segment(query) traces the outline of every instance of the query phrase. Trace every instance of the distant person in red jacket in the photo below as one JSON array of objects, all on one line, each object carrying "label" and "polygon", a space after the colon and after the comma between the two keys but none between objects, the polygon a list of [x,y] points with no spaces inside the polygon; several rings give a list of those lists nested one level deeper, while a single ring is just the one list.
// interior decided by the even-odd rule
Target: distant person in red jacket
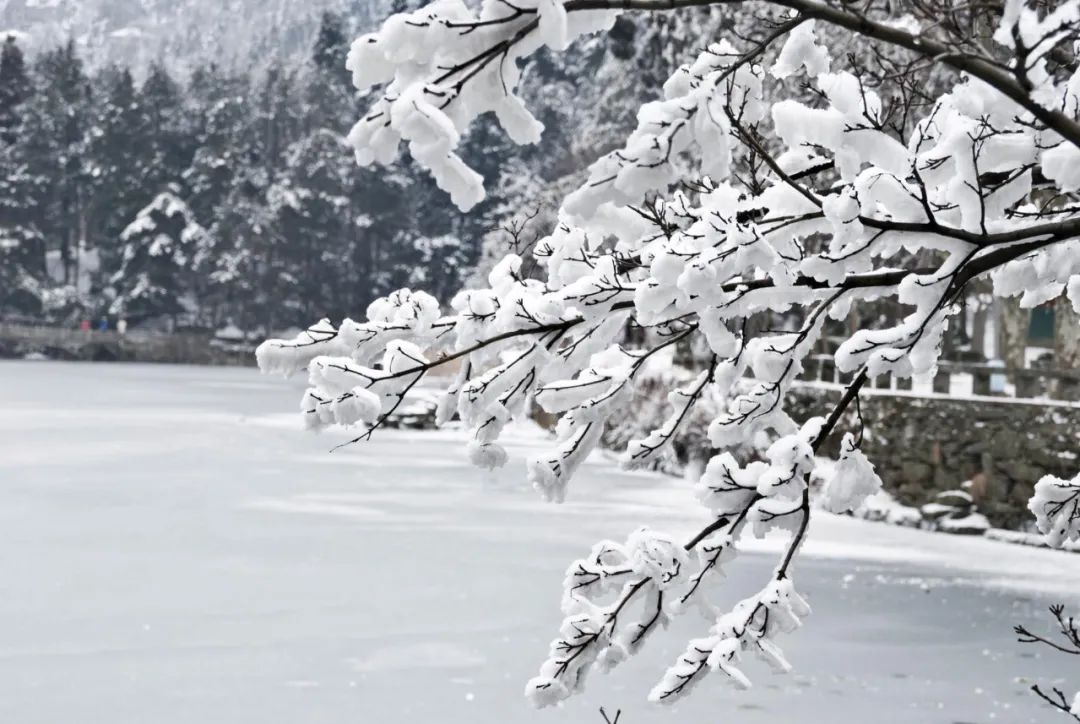
[{"label": "distant person in red jacket", "polygon": [[89,319],[83,319],[80,323],[79,327],[81,331],[88,332],[91,328],[91,323]]}]

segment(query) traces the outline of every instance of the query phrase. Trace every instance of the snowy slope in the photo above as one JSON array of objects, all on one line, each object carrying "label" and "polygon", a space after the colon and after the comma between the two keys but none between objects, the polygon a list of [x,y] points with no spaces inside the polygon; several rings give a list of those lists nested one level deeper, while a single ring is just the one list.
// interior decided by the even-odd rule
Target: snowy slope
[{"label": "snowy slope", "polygon": [[173,66],[186,66],[207,58],[228,66],[255,59],[256,64],[308,52],[321,12],[330,10],[346,13],[359,26],[371,24],[371,13],[382,14],[383,0],[0,0],[0,31],[16,32],[30,48],[51,47],[72,37],[94,67],[120,61],[141,67],[159,59]]}]

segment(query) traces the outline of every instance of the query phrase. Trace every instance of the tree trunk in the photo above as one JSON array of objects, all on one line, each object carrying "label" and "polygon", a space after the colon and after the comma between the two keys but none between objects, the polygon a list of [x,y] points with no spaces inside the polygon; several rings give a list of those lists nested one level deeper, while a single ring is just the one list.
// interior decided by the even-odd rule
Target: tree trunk
[{"label": "tree trunk", "polygon": [[1026,346],[1030,325],[1031,311],[1020,307],[1018,298],[1010,298],[996,300],[999,307],[998,322],[998,354],[1004,362],[1015,385],[1017,397],[1030,397],[1033,393],[1032,377],[1020,373],[1025,367]]},{"label": "tree trunk", "polygon": [[[1054,308],[1055,318],[1055,362],[1058,370],[1075,372],[1080,371],[1080,316],[1074,311],[1070,300],[1063,296],[1057,300]],[[1072,400],[1080,399],[1080,383],[1074,380],[1060,379],[1057,383],[1056,395],[1059,399]]]},{"label": "tree trunk", "polygon": [[972,350],[977,352],[982,355],[985,360],[989,358],[987,346],[987,340],[986,329],[988,321],[988,309],[985,304],[977,302],[973,312],[971,343]]}]

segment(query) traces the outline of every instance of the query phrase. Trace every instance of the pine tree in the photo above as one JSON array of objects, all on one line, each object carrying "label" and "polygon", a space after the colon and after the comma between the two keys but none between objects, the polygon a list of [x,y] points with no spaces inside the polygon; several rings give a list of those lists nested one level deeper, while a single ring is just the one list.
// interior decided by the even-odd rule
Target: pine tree
[{"label": "pine tree", "polygon": [[311,55],[310,62],[305,69],[305,85],[303,117],[305,133],[312,133],[325,128],[342,134],[350,127],[359,108],[349,72],[344,66],[350,45],[344,33],[343,21],[339,15],[332,13],[324,13],[318,36]]},{"label": "pine tree", "polygon": [[160,194],[141,211],[120,236],[123,246],[121,266],[111,279],[115,295],[109,310],[111,314],[134,321],[166,315],[176,324],[179,314],[197,311],[197,300],[192,296],[194,276],[203,269],[210,246],[207,231],[195,221],[190,208],[178,197],[174,189]]},{"label": "pine tree", "polygon": [[0,55],[0,140],[7,144],[15,143],[17,136],[17,131],[21,121],[20,107],[29,99],[32,89],[23,54],[14,36],[8,36],[4,42]]},{"label": "pine tree", "polygon": [[281,270],[275,272],[275,283],[284,306],[299,313],[292,323],[298,324],[312,315],[342,318],[349,310],[333,307],[341,303],[338,295],[352,282],[358,281],[353,268],[350,189],[353,166],[345,138],[328,130],[320,130],[294,144],[286,155],[287,168],[284,177],[269,190],[268,197],[274,230],[284,242],[274,257]]},{"label": "pine tree", "polygon": [[36,198],[41,192],[44,180],[33,174],[23,155],[24,147],[20,144],[0,145],[0,220],[0,313],[39,316],[43,310],[43,298],[46,290],[45,249],[44,238],[36,222]]},{"label": "pine tree", "polygon": [[241,324],[247,323],[243,306],[251,303],[250,289],[242,275],[248,270],[247,255],[236,237],[236,226],[239,221],[238,198],[234,193],[241,178],[246,177],[255,153],[252,146],[250,96],[250,81],[246,76],[224,72],[217,66],[212,64],[196,69],[187,88],[186,103],[191,120],[192,158],[182,177],[187,193],[186,200],[196,217],[207,225],[213,245],[207,272],[196,280],[202,322],[215,327],[228,321]]},{"label": "pine tree", "polygon": [[147,77],[139,90],[138,99],[142,126],[140,134],[146,144],[141,172],[144,187],[156,194],[170,184],[178,182],[190,163],[194,144],[194,133],[185,104],[182,90],[165,67],[155,63],[150,69]]},{"label": "pine tree", "polygon": [[312,59],[321,76],[330,76],[340,88],[351,89],[351,76],[345,65],[345,61],[350,45],[350,41],[345,30],[344,19],[339,13],[323,12],[312,55]]},{"label": "pine tree", "polygon": [[249,114],[233,143],[237,156],[233,162],[233,178],[224,199],[223,213],[215,227],[215,236],[228,245],[220,250],[220,262],[226,265],[215,274],[217,283],[250,285],[241,290],[235,288],[222,290],[234,303],[245,307],[242,316],[248,325],[274,328],[283,316],[277,308],[277,298],[291,283],[292,270],[284,268],[288,240],[274,224],[274,206],[281,203],[280,198],[271,198],[271,192],[280,187],[285,171],[285,151],[298,137],[302,123],[296,74],[274,66],[260,80],[247,99],[245,106]]},{"label": "pine tree", "polygon": [[148,139],[142,131],[141,122],[142,111],[131,72],[126,68],[110,68],[101,73],[96,83],[100,90],[98,96],[104,100],[97,112],[96,125],[92,148],[95,175],[99,178],[100,192],[96,195],[93,216],[92,241],[102,252],[104,270],[111,275],[120,265],[120,251],[117,244],[121,234],[135,214],[153,197],[154,190],[147,185],[144,172]]},{"label": "pine tree", "polygon": [[265,247],[264,238],[270,228],[264,195],[249,193],[253,188],[239,182],[231,188],[219,207],[213,228],[213,237],[216,243],[213,258],[213,269],[209,274],[210,295],[213,301],[212,318],[216,321],[230,320],[247,329],[272,328],[278,315],[277,304],[263,284],[266,274],[264,270],[271,262],[260,251]]},{"label": "pine tree", "polygon": [[51,246],[59,248],[59,279],[74,290],[80,275],[81,252],[85,249],[95,184],[89,154],[92,125],[91,105],[92,101],[91,87],[73,42],[44,53],[35,64],[40,88],[26,108],[28,117],[25,126],[26,157],[30,173],[47,180],[38,197],[36,223]]},{"label": "pine tree", "polygon": [[27,145],[24,141],[24,104],[31,98],[33,87],[21,52],[13,37],[8,37],[0,54],[0,314],[41,315],[45,282],[45,253],[44,240],[36,220],[37,197],[41,194],[43,179],[34,174],[26,160]]},{"label": "pine tree", "polygon": [[188,102],[192,119],[192,142],[194,149],[190,163],[182,176],[189,193],[188,202],[200,219],[216,219],[218,210],[227,196],[236,176],[242,174],[245,166],[250,162],[250,135],[245,132],[250,119],[250,85],[246,77],[227,74],[214,64],[196,69],[187,90]]}]

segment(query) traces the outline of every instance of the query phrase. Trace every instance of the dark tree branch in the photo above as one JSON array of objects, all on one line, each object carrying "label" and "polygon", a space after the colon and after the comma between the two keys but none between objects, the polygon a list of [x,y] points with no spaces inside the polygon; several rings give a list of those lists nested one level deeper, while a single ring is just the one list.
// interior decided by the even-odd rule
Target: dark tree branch
[{"label": "dark tree branch", "polygon": [[[1054,604],[1048,608],[1059,629],[1059,634],[1067,643],[1063,645],[1045,636],[1033,633],[1023,625],[1016,625],[1014,629],[1019,643],[1044,645],[1062,653],[1080,656],[1080,627],[1072,616],[1065,617],[1064,606],[1060,604]],[[1036,684],[1030,688],[1033,692],[1052,707],[1080,722],[1080,716],[1073,712],[1071,703],[1067,699],[1063,691],[1054,686],[1049,694]]]}]

